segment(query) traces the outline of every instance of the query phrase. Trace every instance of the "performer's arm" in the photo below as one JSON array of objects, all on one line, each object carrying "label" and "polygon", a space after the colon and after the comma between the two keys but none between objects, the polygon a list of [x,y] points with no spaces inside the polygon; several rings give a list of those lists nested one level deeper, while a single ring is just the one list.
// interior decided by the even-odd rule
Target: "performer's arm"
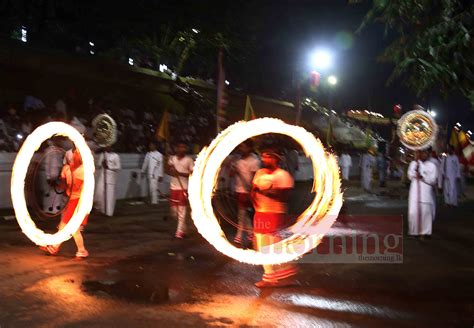
[{"label": "performer's arm", "polygon": [[117,171],[121,169],[121,165],[120,158],[118,154],[115,154],[115,156],[113,156],[113,159],[110,164],[108,168],[108,169],[113,171]]},{"label": "performer's arm", "polygon": [[432,169],[430,168],[422,170],[421,175],[423,182],[425,182],[427,184],[432,185],[434,186],[437,182],[437,168],[433,164]]},{"label": "performer's arm", "polygon": [[149,164],[149,153],[147,153],[144,160],[141,171],[142,174],[145,174]]},{"label": "performer's arm", "polygon": [[417,172],[416,168],[417,166],[417,162],[411,162],[409,166],[407,174],[409,179],[412,180],[417,177]]},{"label": "performer's arm", "polygon": [[100,153],[97,159],[97,163],[96,167],[99,169],[101,169],[103,166],[104,158],[103,153]]},{"label": "performer's arm", "polygon": [[289,198],[292,188],[278,188],[274,189],[262,190],[259,189],[254,186],[254,192],[259,193],[265,196],[281,202],[287,202]]},{"label": "performer's arm", "polygon": [[163,174],[164,170],[163,166],[165,165],[163,163],[164,159],[162,155],[159,157],[159,161],[157,163],[157,170],[158,180],[161,182],[163,178]]}]

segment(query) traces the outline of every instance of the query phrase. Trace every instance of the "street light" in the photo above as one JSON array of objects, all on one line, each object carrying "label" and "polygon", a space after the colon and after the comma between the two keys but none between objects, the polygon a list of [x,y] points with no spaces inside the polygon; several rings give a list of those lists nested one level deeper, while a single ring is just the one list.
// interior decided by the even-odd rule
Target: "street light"
[{"label": "street light", "polygon": [[333,57],[331,53],[331,52],[326,49],[320,49],[316,51],[311,55],[311,64],[312,68],[317,69],[323,70],[327,69],[331,67],[333,62]]},{"label": "street light", "polygon": [[338,80],[336,76],[332,75],[328,77],[328,83],[333,86],[337,84],[338,82]]}]

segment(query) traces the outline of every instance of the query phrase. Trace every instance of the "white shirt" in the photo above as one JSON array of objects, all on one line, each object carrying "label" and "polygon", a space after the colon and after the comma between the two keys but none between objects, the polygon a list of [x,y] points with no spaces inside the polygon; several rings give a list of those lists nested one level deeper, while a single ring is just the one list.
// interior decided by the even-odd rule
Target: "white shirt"
[{"label": "white shirt", "polygon": [[361,167],[363,171],[371,170],[375,165],[375,157],[372,155],[368,153],[362,154],[360,166]]},{"label": "white shirt", "polygon": [[159,151],[155,150],[156,151],[151,151],[146,154],[144,162],[141,169],[142,173],[147,173],[148,177],[152,178],[156,178],[163,177],[163,156]]},{"label": "white shirt", "polygon": [[255,173],[259,170],[260,166],[260,162],[254,154],[251,154],[245,158],[240,158],[235,162],[234,167],[236,171],[235,180],[235,192],[242,193],[250,193],[252,185],[252,180]]},{"label": "white shirt", "polygon": [[[280,189],[286,189],[293,188],[294,184],[293,179],[289,173],[282,169],[278,168],[271,173],[267,173],[267,169],[261,169],[257,171],[253,180],[253,184],[261,190]],[[256,193],[254,199],[255,211],[263,213],[287,213],[287,204],[264,195],[260,193]]]},{"label": "white shirt", "polygon": [[[174,167],[179,173],[191,174],[194,166],[194,160],[189,156],[185,156],[179,160],[176,155],[172,155],[169,159],[168,163],[170,167]],[[170,190],[188,190],[188,177],[179,176],[179,181],[177,177],[172,177],[170,181]]]},{"label": "white shirt", "polygon": [[340,165],[342,167],[351,167],[352,165],[352,160],[350,155],[343,153],[340,157],[340,161],[339,159]]},{"label": "white shirt", "polygon": [[105,153],[100,153],[98,159],[98,163],[97,167],[101,170],[99,174],[101,176],[100,180],[102,181],[104,156],[105,156],[105,161],[107,166],[106,173],[106,184],[116,184],[117,171],[121,169],[121,163],[119,155],[113,152],[107,152]]},{"label": "white shirt", "polygon": [[447,179],[453,181],[457,178],[460,178],[460,165],[458,157],[455,155],[448,155],[442,159],[441,168],[443,175],[444,179]]},{"label": "white shirt", "polygon": [[[409,202],[413,204],[417,202],[431,204],[435,204],[435,200],[433,187],[437,184],[437,170],[436,166],[432,161],[427,160],[425,161],[412,161],[409,166],[408,171],[408,177],[411,181],[410,191],[409,196]],[[416,177],[416,174],[417,168],[422,178],[419,181]],[[418,185],[420,188],[418,191]]]}]

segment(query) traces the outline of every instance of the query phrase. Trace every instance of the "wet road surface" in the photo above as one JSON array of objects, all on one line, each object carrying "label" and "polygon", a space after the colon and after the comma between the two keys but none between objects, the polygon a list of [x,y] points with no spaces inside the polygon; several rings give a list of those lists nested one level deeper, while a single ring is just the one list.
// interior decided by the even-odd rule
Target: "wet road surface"
[{"label": "wet road surface", "polygon": [[[259,290],[252,285],[261,278],[262,268],[239,263],[220,254],[193,230],[189,238],[181,241],[172,238],[175,227],[174,222],[168,218],[167,205],[152,206],[119,204],[117,218],[92,217],[85,233],[86,244],[92,256],[86,260],[74,260],[75,246],[71,240],[64,245],[58,257],[45,256],[21,233],[15,221],[0,221],[0,327],[188,327],[212,326],[221,327],[381,327],[471,327],[474,323],[473,279],[474,275],[473,235],[474,231],[474,202],[465,201],[458,209],[450,210],[440,207],[431,241],[421,241],[404,238],[403,249],[403,263],[301,263],[297,286],[286,288]],[[348,216],[367,215],[375,217],[406,215],[405,197],[365,195],[355,188],[346,190],[346,199],[343,214]],[[335,230],[347,227],[340,223]]]}]

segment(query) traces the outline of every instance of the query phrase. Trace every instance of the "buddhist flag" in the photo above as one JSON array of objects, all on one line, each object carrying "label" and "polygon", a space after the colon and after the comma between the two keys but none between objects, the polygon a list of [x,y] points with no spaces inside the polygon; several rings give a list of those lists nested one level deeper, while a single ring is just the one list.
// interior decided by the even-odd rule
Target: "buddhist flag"
[{"label": "buddhist flag", "polygon": [[225,116],[226,116],[225,108],[228,103],[227,96],[225,90],[225,81],[224,58],[224,54],[222,46],[219,51],[218,58],[218,68],[217,91],[217,104],[216,115],[217,133],[221,132],[221,128],[225,125],[226,120]]},{"label": "buddhist flag", "polygon": [[244,120],[247,121],[251,120],[256,119],[256,116],[253,109],[250,99],[250,98],[247,94],[246,101],[244,117]]},{"label": "buddhist flag", "polygon": [[453,128],[451,134],[449,141],[449,145],[451,145],[457,153],[458,149],[459,151],[459,146],[458,133],[456,128]]},{"label": "buddhist flag", "polygon": [[167,110],[164,111],[166,112],[164,112],[159,125],[156,131],[156,136],[158,140],[169,140],[169,115]]},{"label": "buddhist flag", "polygon": [[467,135],[463,130],[460,130],[458,134],[458,141],[461,149],[463,149],[471,143],[469,141]]}]

